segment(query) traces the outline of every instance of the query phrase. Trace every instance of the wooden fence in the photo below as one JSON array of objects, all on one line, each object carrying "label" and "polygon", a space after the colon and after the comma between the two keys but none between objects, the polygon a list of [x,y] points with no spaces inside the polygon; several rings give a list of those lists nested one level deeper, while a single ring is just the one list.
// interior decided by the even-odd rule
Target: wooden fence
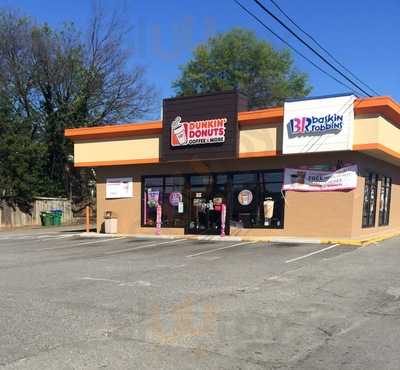
[{"label": "wooden fence", "polygon": [[30,213],[17,207],[8,206],[5,202],[0,203],[0,227],[12,227],[40,225],[41,224],[40,213],[44,211],[50,211],[56,209],[60,209],[63,211],[62,224],[70,224],[75,223],[75,221],[72,210],[71,201],[65,198],[56,198],[36,197],[33,202]]}]

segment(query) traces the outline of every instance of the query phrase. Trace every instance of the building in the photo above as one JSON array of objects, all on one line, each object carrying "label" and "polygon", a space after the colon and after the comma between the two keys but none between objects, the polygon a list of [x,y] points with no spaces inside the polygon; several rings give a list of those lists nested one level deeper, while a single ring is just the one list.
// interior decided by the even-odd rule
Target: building
[{"label": "building", "polygon": [[97,174],[97,230],[102,231],[106,211],[112,212],[118,219],[118,232],[133,234],[220,234],[246,236],[291,236],[333,238],[361,238],[400,230],[400,106],[389,97],[377,97],[358,99],[351,95],[345,95],[289,101],[282,107],[250,111],[246,110],[246,99],[236,92],[223,93],[163,100],[163,121],[72,129],[68,129],[64,134],[74,142],[74,159],[76,167],[94,167]]}]

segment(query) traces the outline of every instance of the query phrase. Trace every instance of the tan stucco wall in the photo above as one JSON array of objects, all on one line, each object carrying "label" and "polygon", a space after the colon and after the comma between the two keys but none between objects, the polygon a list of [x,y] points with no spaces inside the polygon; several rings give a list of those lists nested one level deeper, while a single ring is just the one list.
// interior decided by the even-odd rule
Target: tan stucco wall
[{"label": "tan stucco wall", "polygon": [[354,127],[354,132],[353,145],[361,145],[378,143],[396,152],[400,152],[400,129],[382,116],[377,117],[361,117],[355,120]]},{"label": "tan stucco wall", "polygon": [[78,141],[74,146],[75,163],[111,161],[120,161],[146,159],[152,159],[159,158],[159,146],[160,136],[147,136],[125,139],[106,139],[82,142]]},{"label": "tan stucco wall", "polygon": [[[396,167],[365,155],[352,152],[341,152],[333,154],[318,154],[283,157],[245,159],[233,161],[196,162],[188,163],[101,167],[97,169],[98,229],[100,230],[103,220],[104,211],[110,210],[116,213],[119,219],[119,232],[133,234],[154,234],[154,228],[140,228],[141,206],[141,175],[164,175],[198,173],[277,169],[286,167],[327,163],[335,163],[340,160],[359,164],[361,175],[366,175],[368,171],[374,171],[384,175],[391,176],[393,180],[390,225],[386,227],[378,227],[378,220],[375,228],[361,229],[364,182],[363,176],[359,178],[357,190],[345,192],[329,192],[315,193],[287,192],[284,221],[285,225],[284,229],[231,229],[231,235],[274,236],[293,236],[331,238],[353,238],[366,236],[389,231],[400,230],[400,178]],[[134,176],[134,197],[127,199],[105,199],[105,181],[107,177],[120,177],[123,176]],[[184,229],[162,229],[162,234],[184,234]],[[377,217],[378,219],[379,200],[377,201]]]},{"label": "tan stucco wall", "polygon": [[[160,135],[154,135],[130,138],[100,139],[89,141],[78,141],[74,144],[75,152],[75,163],[81,163],[110,162],[143,160],[150,159],[154,160],[160,157]],[[353,145],[381,144],[394,151],[399,152],[400,134],[400,130],[394,125],[381,116],[376,117],[360,116],[355,119],[354,124]],[[282,151],[282,123],[278,122],[273,124],[270,123],[247,127],[242,127],[239,134],[239,155],[255,153],[270,155]]]},{"label": "tan stucco wall", "polygon": [[239,154],[257,152],[273,152],[282,150],[282,123],[273,124],[253,126],[249,128],[243,128],[240,130],[239,141]]},{"label": "tan stucco wall", "polygon": [[[382,161],[365,155],[360,155],[359,163],[361,168],[360,173],[361,175],[358,180],[358,186],[354,193],[354,201],[356,206],[353,208],[352,223],[352,235],[355,237],[364,237],[376,235],[382,233],[394,232],[400,230],[400,174],[398,168]],[[392,183],[391,204],[389,224],[388,226],[379,226],[378,223],[380,199],[380,180],[378,184],[378,197],[376,207],[375,227],[367,228],[362,228],[362,208],[364,191],[365,179],[369,172],[373,172],[383,176],[387,176],[392,178]]]}]

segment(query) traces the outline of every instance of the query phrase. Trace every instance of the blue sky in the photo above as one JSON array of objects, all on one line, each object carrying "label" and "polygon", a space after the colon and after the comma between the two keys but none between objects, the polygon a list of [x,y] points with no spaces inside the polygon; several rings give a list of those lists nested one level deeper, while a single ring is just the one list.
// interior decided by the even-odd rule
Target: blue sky
[{"label": "blue sky", "polygon": [[[122,7],[125,20],[134,27],[129,42],[135,51],[135,63],[144,66],[147,70],[147,80],[158,88],[161,98],[173,95],[171,83],[179,74],[179,66],[189,59],[194,47],[216,32],[223,32],[237,26],[251,29],[261,38],[270,42],[277,48],[284,48],[283,44],[242,11],[232,0],[149,0],[145,1],[123,0],[103,0],[103,4],[109,11],[114,7]],[[400,71],[399,67],[400,51],[399,33],[400,15],[400,2],[396,0],[377,1],[373,0],[338,0],[332,1],[310,0],[276,0],[306,31],[313,35],[345,65],[382,95],[388,95],[400,102]],[[53,26],[58,26],[65,21],[73,21],[84,30],[90,15],[92,0],[0,0],[1,6],[16,7],[23,12],[33,16],[40,22],[46,22]],[[309,73],[311,85],[314,87],[311,96],[347,92],[348,90],[324,75],[300,57],[294,56],[297,69]],[[244,4],[261,15],[265,22],[308,55],[313,56],[306,51],[277,24],[255,6],[251,0],[241,0]],[[264,4],[275,10],[269,0],[264,0]]]}]

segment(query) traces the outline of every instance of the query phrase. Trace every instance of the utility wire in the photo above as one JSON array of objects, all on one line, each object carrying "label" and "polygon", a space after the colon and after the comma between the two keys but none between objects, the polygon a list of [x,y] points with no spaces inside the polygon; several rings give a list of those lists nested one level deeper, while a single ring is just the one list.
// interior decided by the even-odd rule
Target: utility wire
[{"label": "utility wire", "polygon": [[304,54],[289,43],[282,37],[274,31],[268,26],[259,18],[247,8],[237,0],[232,0],[240,7],[249,15],[259,23],[282,42],[286,45],[296,53],[307,61],[320,71],[337,82],[351,91],[356,95],[360,95],[354,88],[343,82],[322,68],[317,64],[310,59]]},{"label": "utility wire", "polygon": [[365,90],[331,63],[322,55],[305,41],[295,32],[288,26],[278,17],[267,8],[258,0],[253,0],[255,3],[275,20],[298,40],[309,49],[322,60],[349,82],[356,87],[366,95],[370,97],[373,96]]},{"label": "utility wire", "polygon": [[295,22],[280,6],[275,0],[270,0],[273,5],[288,19],[290,23],[291,23],[299,30],[308,37],[320,48],[329,56],[341,67],[359,82],[371,91],[376,95],[381,95],[366,83],[364,82],[338,60],[331,52],[321,45],[321,43],[316,40],[311,34],[306,31]]}]

